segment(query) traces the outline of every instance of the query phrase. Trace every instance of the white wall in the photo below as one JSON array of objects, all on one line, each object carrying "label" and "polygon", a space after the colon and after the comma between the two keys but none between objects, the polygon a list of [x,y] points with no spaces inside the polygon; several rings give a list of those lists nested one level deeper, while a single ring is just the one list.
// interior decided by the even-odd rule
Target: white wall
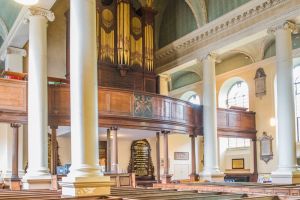
[{"label": "white wall", "polygon": [[[189,175],[191,172],[191,140],[189,136],[188,135],[178,134],[170,134],[168,139],[169,143],[169,163],[170,167],[169,168],[169,173],[174,176],[172,176],[172,180],[185,179],[189,179]],[[174,160],[174,152],[188,152],[189,154],[189,160]],[[160,147],[160,151],[161,161],[163,158],[163,139],[162,135],[160,139],[161,141]],[[161,174],[163,174],[163,166],[161,166]],[[198,158],[198,154],[196,154],[196,158]],[[195,145],[198,146],[198,143]]]}]

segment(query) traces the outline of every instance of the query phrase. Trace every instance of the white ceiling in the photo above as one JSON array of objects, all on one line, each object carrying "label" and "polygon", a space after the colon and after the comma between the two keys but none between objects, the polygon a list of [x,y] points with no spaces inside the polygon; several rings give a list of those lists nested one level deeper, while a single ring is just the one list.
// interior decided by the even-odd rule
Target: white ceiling
[{"label": "white ceiling", "polygon": [[[157,136],[155,131],[141,130],[133,129],[119,128],[118,133],[118,138],[122,139],[126,139],[135,140],[149,138]],[[59,126],[57,132],[57,136],[60,137],[69,137],[70,135],[71,130],[69,126]],[[107,128],[100,128],[98,129],[99,133],[99,136],[100,140],[106,140],[107,134]],[[50,132],[51,132],[50,128],[49,131]]]}]

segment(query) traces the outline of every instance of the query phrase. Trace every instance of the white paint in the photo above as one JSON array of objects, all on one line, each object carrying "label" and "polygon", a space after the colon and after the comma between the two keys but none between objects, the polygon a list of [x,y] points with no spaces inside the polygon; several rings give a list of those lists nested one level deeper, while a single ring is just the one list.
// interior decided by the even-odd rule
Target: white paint
[{"label": "white paint", "polygon": [[23,57],[22,55],[14,54],[8,54],[6,55],[5,64],[5,70],[8,71],[19,72],[23,72]]},{"label": "white paint", "polygon": [[98,94],[97,71],[96,22],[96,4],[95,0],[72,0],[70,3],[70,17],[71,21],[70,32],[70,53],[71,69],[70,73],[71,77],[71,84],[70,88],[71,92],[71,146],[72,164],[68,176],[62,179],[62,195],[78,197],[81,196],[107,195],[110,193],[109,178],[100,174],[100,168],[98,162]]},{"label": "white paint", "polygon": [[276,103],[277,130],[278,138],[278,167],[276,171],[272,172],[272,183],[300,183],[300,171],[297,170],[296,153],[296,136],[295,111],[294,92],[293,71],[292,48],[291,30],[285,22],[282,26],[278,27],[275,32],[276,36],[276,53],[277,51],[276,60],[277,80]]},{"label": "white paint", "polygon": [[28,87],[28,161],[28,169],[26,174],[23,178],[23,189],[49,189],[51,184],[51,178],[48,167],[48,148],[46,144],[48,143],[48,107],[47,78],[47,23],[48,21],[46,17],[41,15],[33,15],[29,17],[29,31],[30,29],[29,38],[30,42],[29,47],[29,52]]},{"label": "white paint", "polygon": [[204,167],[203,171],[201,175],[204,180],[212,180],[214,176],[219,176],[222,174],[219,169],[218,156],[218,151],[217,128],[217,117],[216,90],[215,67],[215,60],[214,56],[209,54],[206,57],[203,62],[203,113],[204,119],[203,117],[204,137]]}]

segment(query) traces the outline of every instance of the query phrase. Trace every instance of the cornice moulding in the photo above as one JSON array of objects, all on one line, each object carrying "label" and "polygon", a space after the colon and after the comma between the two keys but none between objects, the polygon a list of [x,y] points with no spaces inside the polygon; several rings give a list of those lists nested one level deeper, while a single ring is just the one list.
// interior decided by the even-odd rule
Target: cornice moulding
[{"label": "cornice moulding", "polygon": [[[175,66],[182,64],[182,62],[201,57],[209,51],[213,51],[228,45],[228,38],[232,39],[234,36],[236,42],[238,36],[240,40],[245,35],[256,35],[256,37],[262,37],[267,35],[267,28],[281,21],[286,20],[291,17],[299,15],[300,5],[297,0],[252,0],[246,4],[209,23],[166,46],[160,49],[156,53],[156,64],[158,68],[157,72],[161,73]],[[204,53],[204,46],[206,51]]]}]

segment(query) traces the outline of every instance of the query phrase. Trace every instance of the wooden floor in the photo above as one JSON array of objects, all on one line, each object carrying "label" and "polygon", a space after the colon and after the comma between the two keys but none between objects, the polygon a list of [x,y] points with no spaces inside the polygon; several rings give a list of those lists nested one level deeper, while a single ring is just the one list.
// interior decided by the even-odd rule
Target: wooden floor
[{"label": "wooden floor", "polygon": [[[111,196],[107,197],[93,197],[79,198],[82,199],[87,199],[94,200],[98,199],[119,200],[237,200],[241,199],[266,200],[276,200],[276,197],[268,196],[261,196],[249,197],[245,194],[242,193],[238,194],[219,192],[199,192],[194,190],[188,191],[178,191],[173,189],[171,190],[151,189],[135,188],[111,188]],[[50,200],[61,199],[61,191],[38,190],[26,191],[20,191],[0,190],[0,199],[15,200],[35,200],[39,199],[44,200]],[[76,199],[74,198],[64,198],[67,199]]]},{"label": "wooden floor", "polygon": [[214,192],[237,193],[244,193],[250,196],[257,195],[264,195],[277,196],[281,199],[296,199],[300,200],[300,185],[294,184],[281,184],[283,185],[275,184],[271,184],[249,183],[226,183],[183,183],[175,184],[177,183],[163,184],[154,184],[154,188],[161,189],[165,189],[188,190],[196,190],[199,192]]}]

